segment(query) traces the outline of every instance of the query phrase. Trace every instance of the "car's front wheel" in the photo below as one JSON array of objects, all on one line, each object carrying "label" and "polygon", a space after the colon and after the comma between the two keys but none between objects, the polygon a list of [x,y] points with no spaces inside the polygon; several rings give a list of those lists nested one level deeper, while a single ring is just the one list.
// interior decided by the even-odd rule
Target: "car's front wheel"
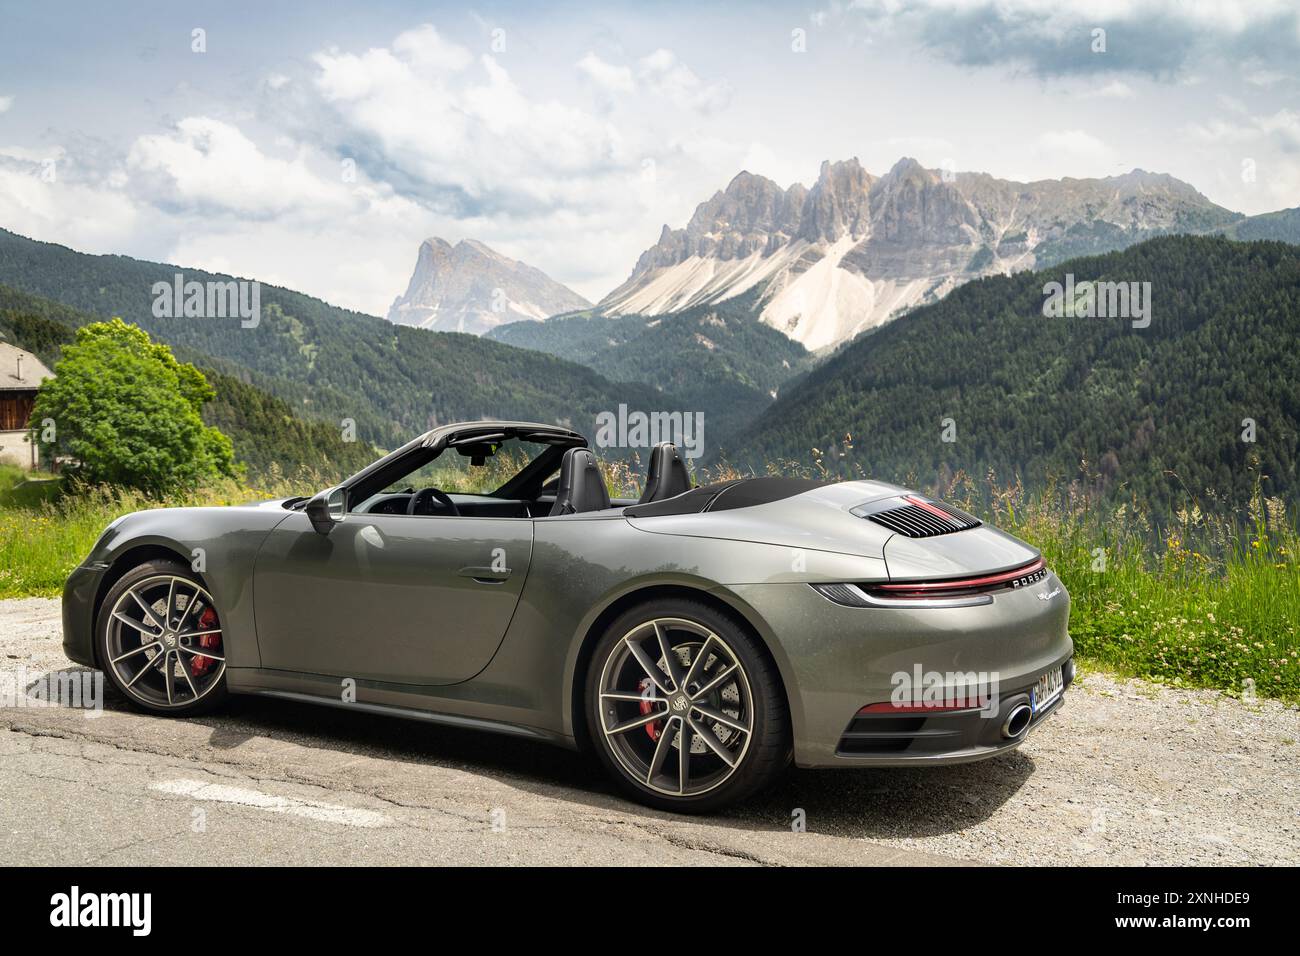
[{"label": "car's front wheel", "polygon": [[588,674],[586,693],[588,721],[596,751],[623,789],[644,804],[680,812],[706,812],[745,797],[773,781],[790,762],[790,726],[788,706],[773,663],[755,639],[728,616],[701,602],[664,598],[631,609],[612,623],[597,645]]},{"label": "car's front wheel", "polygon": [[100,606],[96,624],[97,657],[113,686],[137,707],[153,713],[186,716],[207,711],[225,699],[225,648],[220,614],[202,581],[180,562],[154,560],[138,565],[115,583]]}]

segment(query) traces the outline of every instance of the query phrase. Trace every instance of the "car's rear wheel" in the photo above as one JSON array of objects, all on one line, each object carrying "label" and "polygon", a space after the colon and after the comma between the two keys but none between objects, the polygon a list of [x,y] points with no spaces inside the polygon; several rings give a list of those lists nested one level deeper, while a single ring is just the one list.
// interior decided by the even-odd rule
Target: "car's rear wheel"
[{"label": "car's rear wheel", "polygon": [[627,611],[611,624],[597,645],[587,677],[587,718],[596,751],[622,788],[638,800],[653,806],[681,812],[706,812],[745,797],[771,782],[787,766],[790,756],[789,710],[773,663],[752,635],[728,616],[701,602],[664,598]]},{"label": "car's rear wheel", "polygon": [[126,573],[109,591],[99,609],[96,627],[97,652],[100,664],[115,688],[137,707],[153,713],[184,716],[208,711],[227,697],[225,682],[225,650],[222,620],[209,592],[198,577],[179,561],[148,561]]}]

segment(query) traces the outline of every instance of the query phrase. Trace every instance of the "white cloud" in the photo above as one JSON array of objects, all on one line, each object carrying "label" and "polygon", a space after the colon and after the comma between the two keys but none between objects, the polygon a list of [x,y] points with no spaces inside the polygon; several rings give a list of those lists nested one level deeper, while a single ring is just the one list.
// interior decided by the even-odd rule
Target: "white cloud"
[{"label": "white cloud", "polygon": [[1288,74],[1282,70],[1269,67],[1260,59],[1255,56],[1242,63],[1242,77],[1249,84],[1256,87],[1265,88],[1271,87],[1288,78]]},{"label": "white cloud", "polygon": [[1285,73],[1275,70],[1255,70],[1245,74],[1246,81],[1252,85],[1262,87],[1268,87],[1276,84],[1287,78]]},{"label": "white cloud", "polygon": [[917,135],[889,137],[885,142],[899,156],[909,156],[915,158],[929,169],[955,162],[953,158],[956,152],[955,146],[951,141],[943,137]]},{"label": "white cloud", "polygon": [[1094,177],[1113,174],[1117,157],[1113,149],[1101,139],[1081,129],[1066,129],[1045,132],[1039,136],[1030,149],[1031,158],[1038,161],[1039,166],[1054,170],[1052,176]]},{"label": "white cloud", "polygon": [[1258,138],[1258,130],[1247,125],[1225,121],[1220,119],[1213,119],[1202,123],[1189,124],[1185,130],[1186,134],[1195,141],[1208,145],[1221,145],[1239,143]]},{"label": "white cloud", "polygon": [[1287,152],[1300,151],[1300,113],[1289,109],[1282,109],[1270,115],[1254,117],[1255,124],[1262,132],[1271,137]]},{"label": "white cloud", "polygon": [[1215,119],[1202,123],[1189,124],[1185,131],[1190,138],[1202,144],[1221,146],[1227,144],[1240,145],[1253,143],[1263,147],[1273,146],[1287,153],[1300,151],[1300,113],[1289,109],[1282,109],[1270,114],[1248,116],[1240,121],[1228,121]]},{"label": "white cloud", "polygon": [[0,96],[0,113],[4,113],[10,109],[14,103],[15,97],[10,95],[11,96]]},{"label": "white cloud", "polygon": [[710,112],[726,107],[731,98],[731,89],[725,82],[706,83],[669,49],[661,48],[638,60],[637,79],[653,92],[668,99],[678,107]]},{"label": "white cloud", "polygon": [[1109,147],[1100,139],[1082,130],[1070,129],[1071,130],[1049,131],[1041,135],[1038,141],[1039,145],[1047,149],[1065,151],[1081,155],[1101,155],[1109,153]]},{"label": "white cloud", "polygon": [[1243,114],[1248,112],[1248,107],[1243,101],[1230,95],[1221,93],[1216,98],[1217,102],[1224,108],[1230,111]]},{"label": "white cloud", "polygon": [[610,92],[629,93],[635,89],[632,71],[629,67],[612,64],[603,60],[593,52],[589,52],[574,65],[599,87]]},{"label": "white cloud", "polygon": [[171,133],[139,136],[131,147],[125,163],[139,185],[155,200],[228,211],[256,218],[282,214],[290,210],[313,210],[321,214],[338,213],[350,205],[341,186],[327,182],[308,168],[304,154],[288,160],[268,156],[235,126],[212,118],[199,116],[182,119]]},{"label": "white cloud", "polygon": [[419,241],[405,231],[419,225],[419,215],[400,222],[387,217],[346,219],[314,224],[274,221],[254,225],[234,220],[218,225],[196,223],[178,235],[166,254],[167,260],[189,267],[254,278],[260,281],[308,292],[333,304],[370,314],[384,315],[388,305],[409,279]]},{"label": "white cloud", "polygon": [[[895,0],[854,0],[845,7],[833,3],[827,13],[847,13],[846,24],[850,29],[866,29],[870,42],[909,42],[955,63],[970,66],[1025,66],[1043,76],[1128,72],[1164,77],[1180,74],[1191,64],[1212,60],[1232,64],[1264,47],[1280,68],[1294,73],[1294,58],[1300,54],[1300,11],[1292,0],[1258,0],[1249,4],[1222,3],[1217,0],[915,0],[905,4]],[[1105,51],[1094,51],[1094,29],[1105,30]]]},{"label": "white cloud", "polygon": [[[774,148],[763,142],[751,142],[736,167],[736,171],[743,169],[755,174],[765,176],[785,188],[796,182],[802,182],[807,186],[815,177],[817,170],[792,162],[790,157],[781,150]],[[729,148],[725,147],[720,151],[719,160],[723,163],[736,162],[728,157]],[[706,196],[702,194],[697,199],[703,200]],[[720,179],[718,186],[726,185]],[[679,222],[672,225],[682,225]]]},{"label": "white cloud", "polygon": [[39,164],[47,160],[61,160],[67,154],[61,145],[51,148],[34,148],[18,146],[2,146],[0,150],[0,157],[19,161],[24,163]]},{"label": "white cloud", "polygon": [[1135,96],[1135,92],[1130,85],[1120,80],[1116,80],[1083,94],[1085,98],[1129,99]]},{"label": "white cloud", "polygon": [[597,88],[606,93],[630,94],[636,92],[663,99],[678,108],[708,114],[725,107],[731,99],[731,88],[725,81],[705,82],[669,48],[659,48],[637,60],[635,70],[630,66],[610,63],[589,50],[575,65]]},{"label": "white cloud", "polygon": [[[11,160],[0,165],[0,223],[38,240],[56,242],[95,252],[118,252],[138,226],[141,216],[131,199],[117,190],[80,182],[62,174],[56,163],[54,181],[47,181],[41,177],[46,168],[39,162],[15,162]],[[7,157],[20,150],[9,148],[3,151]]]},{"label": "white cloud", "polygon": [[497,59],[484,55],[472,71],[469,52],[437,38],[431,26],[401,34],[389,48],[373,48],[359,55],[332,49],[315,55],[317,91],[345,126],[342,141],[360,143],[403,182],[404,187],[436,205],[470,214],[485,209],[524,211],[601,202],[603,197],[592,192],[593,179],[627,173],[636,157],[626,155],[618,132],[599,118],[557,101],[533,99],[517,86]]},{"label": "white cloud", "polygon": [[[474,55],[427,25],[401,33],[386,45],[350,50],[330,47],[309,57],[307,73],[258,71],[263,90],[275,93],[236,111],[186,116],[167,129],[136,133],[117,148],[77,156],[94,167],[77,181],[50,190],[33,175],[51,150],[18,146],[0,147],[0,225],[96,251],[116,251],[283,284],[359,310],[382,315],[407,282],[419,243],[424,237],[473,238],[539,267],[595,300],[621,281],[664,220],[679,221],[738,167],[745,145],[714,137],[665,135],[664,123],[678,121],[682,104],[704,111],[722,102],[724,87],[703,81],[670,51],[660,50],[628,65],[609,63],[590,53],[576,63],[584,77],[621,99],[602,114],[532,91],[506,70],[517,60]],[[344,157],[355,163],[356,182],[343,182],[339,166]]]},{"label": "white cloud", "polygon": [[474,58],[468,50],[443,38],[432,25],[426,24],[399,34],[393,42],[393,51],[405,62],[420,75],[433,77],[461,71],[470,66]]}]

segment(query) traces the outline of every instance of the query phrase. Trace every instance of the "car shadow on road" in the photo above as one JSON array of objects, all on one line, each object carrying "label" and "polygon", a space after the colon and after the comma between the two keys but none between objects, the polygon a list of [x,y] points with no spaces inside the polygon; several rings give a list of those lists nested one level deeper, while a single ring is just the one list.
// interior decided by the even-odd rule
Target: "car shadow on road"
[{"label": "car shadow on road", "polygon": [[[479,774],[536,795],[605,811],[756,831],[788,832],[801,822],[807,832],[858,838],[898,838],[923,837],[959,831],[983,821],[1016,796],[1035,769],[1033,759],[1024,751],[1012,751],[986,761],[945,767],[823,770],[789,769],[773,786],[718,815],[687,817],[653,811],[620,796],[595,757],[536,742],[486,732],[276,699],[235,696],[214,714],[185,719],[187,723],[209,728],[208,745],[217,750],[232,750],[257,737],[286,742],[334,754],[451,768]],[[114,689],[105,686],[104,707],[109,712],[135,712]]]},{"label": "car shadow on road", "polygon": [[[655,811],[626,800],[616,791],[595,757],[536,742],[467,729],[281,700],[235,696],[216,713],[186,720],[209,729],[209,747],[229,751],[256,737],[292,743],[330,753],[449,768],[480,774],[533,794],[604,811],[756,831],[787,832],[801,821],[807,832],[858,838],[923,837],[960,830],[982,821],[1015,797],[1035,768],[1030,756],[1019,750],[983,762],[946,767],[828,770],[818,771],[791,768],[773,787],[720,814],[689,818]],[[104,706],[109,712],[132,711],[122,696],[105,686]]]},{"label": "car shadow on road", "polygon": [[1035,769],[1032,757],[1020,751],[1013,751],[978,763],[949,766],[815,770],[791,769],[776,785],[737,808],[737,817],[754,825],[789,829],[800,818],[808,831],[848,837],[881,838],[925,837],[959,831],[982,822],[1017,795]]},{"label": "car shadow on road", "polygon": [[479,773],[540,796],[599,809],[682,820],[692,819],[709,825],[774,832],[789,831],[800,818],[808,832],[859,838],[909,838],[954,832],[979,823],[1016,796],[1035,769],[1032,758],[1022,751],[1013,751],[982,762],[945,767],[824,770],[790,769],[774,786],[723,813],[706,817],[684,818],[643,808],[618,794],[594,757],[531,741],[477,731],[279,700],[236,697],[218,714],[191,720],[211,727],[210,746],[231,749],[258,735],[324,750],[415,764],[442,766]]}]

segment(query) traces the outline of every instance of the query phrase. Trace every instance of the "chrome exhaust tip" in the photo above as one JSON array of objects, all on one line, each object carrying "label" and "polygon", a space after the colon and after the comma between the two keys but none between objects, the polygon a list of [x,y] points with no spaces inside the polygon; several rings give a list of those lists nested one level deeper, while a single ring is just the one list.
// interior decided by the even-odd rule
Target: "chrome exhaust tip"
[{"label": "chrome exhaust tip", "polygon": [[1032,711],[1029,705],[1023,703],[1012,708],[1003,725],[1001,731],[1003,738],[1014,739],[1022,737],[1027,730],[1032,718]]}]

